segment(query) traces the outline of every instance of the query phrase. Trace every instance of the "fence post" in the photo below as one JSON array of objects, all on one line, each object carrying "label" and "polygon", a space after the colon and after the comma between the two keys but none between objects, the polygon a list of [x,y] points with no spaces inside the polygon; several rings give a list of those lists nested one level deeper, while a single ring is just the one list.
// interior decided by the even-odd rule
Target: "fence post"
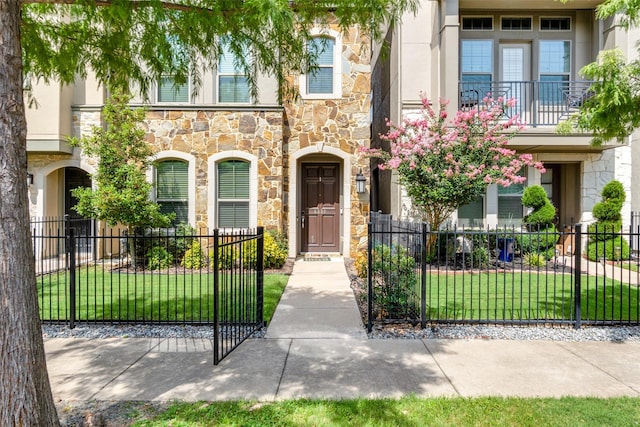
[{"label": "fence post", "polygon": [[257,254],[257,292],[256,296],[257,300],[257,324],[261,327],[265,326],[264,323],[264,312],[263,308],[264,300],[264,227],[260,225],[257,229],[258,238],[257,239],[257,246],[256,250]]},{"label": "fence post", "polygon": [[581,246],[582,242],[582,234],[581,230],[582,224],[575,224],[575,254],[574,277],[574,295],[575,317],[574,329],[580,329],[581,325],[581,258],[582,250]]},{"label": "fence post", "polygon": [[69,326],[71,330],[75,327],[76,309],[76,245],[74,231],[72,227],[68,227],[67,249],[67,253],[69,257],[69,266],[68,264],[69,272]]},{"label": "fence post", "polygon": [[219,259],[219,230],[215,228],[214,233],[213,261],[214,265],[214,281],[213,279],[214,287],[213,307],[214,323],[214,339],[213,343],[214,357],[214,365],[219,364],[219,273],[220,275],[219,268],[220,264]]},{"label": "fence post", "polygon": [[373,300],[373,289],[372,270],[372,266],[373,230],[373,225],[371,221],[368,224],[368,236],[367,247],[368,251],[367,260],[367,269],[368,273],[367,278],[368,289],[367,308],[367,329],[368,333],[372,333],[372,322]]},{"label": "fence post", "polygon": [[421,306],[420,308],[421,328],[424,329],[426,328],[426,298],[427,260],[427,223],[422,222],[421,245],[421,291],[420,302]]}]

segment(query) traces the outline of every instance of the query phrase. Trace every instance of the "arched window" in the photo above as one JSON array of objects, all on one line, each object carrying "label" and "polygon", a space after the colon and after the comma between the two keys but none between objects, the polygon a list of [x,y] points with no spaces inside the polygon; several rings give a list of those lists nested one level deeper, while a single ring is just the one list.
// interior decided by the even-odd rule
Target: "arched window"
[{"label": "arched window", "polygon": [[217,186],[216,190],[217,194],[216,201],[217,199],[217,227],[222,228],[244,228],[249,227],[250,221],[249,205],[250,199],[250,163],[240,160],[226,160],[217,164]]},{"label": "arched window", "polygon": [[172,225],[189,222],[188,208],[189,204],[188,185],[188,163],[180,160],[164,160],[155,164],[156,201],[160,206],[161,213],[175,213],[176,216]]}]

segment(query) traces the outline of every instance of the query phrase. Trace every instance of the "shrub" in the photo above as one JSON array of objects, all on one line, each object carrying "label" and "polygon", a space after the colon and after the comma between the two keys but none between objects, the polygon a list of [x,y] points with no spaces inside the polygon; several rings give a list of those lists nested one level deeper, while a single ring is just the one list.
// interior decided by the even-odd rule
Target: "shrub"
[{"label": "shrub", "polygon": [[153,246],[147,253],[147,265],[150,270],[162,269],[167,268],[173,264],[173,255],[168,252],[164,247],[160,246]]},{"label": "shrub", "polygon": [[601,192],[602,201],[595,204],[593,210],[593,214],[597,221],[588,226],[589,239],[589,243],[587,247],[587,257],[594,262],[603,259],[618,261],[629,257],[629,248],[628,244],[619,234],[622,225],[621,218],[621,210],[626,197],[623,186],[619,181],[613,180],[606,184]]},{"label": "shrub", "polygon": [[279,232],[268,231],[264,235],[264,268],[273,269],[277,269],[282,268],[288,257],[288,246],[287,241],[283,234]]},{"label": "shrub", "polygon": [[630,251],[629,245],[625,239],[619,236],[617,237],[603,241],[592,241],[587,246],[587,257],[593,261],[598,261],[602,259],[613,261],[619,261],[629,259]]},{"label": "shrub", "polygon": [[417,280],[415,269],[415,261],[406,248],[396,245],[390,246],[379,244],[372,250],[372,262],[373,300],[379,317],[384,318],[400,319],[408,316],[415,309],[412,299]]},{"label": "shrub", "polygon": [[539,185],[534,185],[526,188],[523,193],[522,200],[522,204],[527,207],[533,208],[532,212],[523,218],[523,223],[529,226],[529,229],[542,228],[546,228],[553,224],[556,214],[556,209],[548,198],[543,187]]},{"label": "shrub", "polygon": [[489,252],[487,248],[483,246],[477,247],[475,245],[471,255],[471,266],[474,268],[483,268],[487,267],[489,260]]},{"label": "shrub", "polygon": [[535,208],[539,208],[543,206],[547,203],[548,199],[546,192],[542,186],[538,185],[534,185],[527,187],[524,191],[521,199],[524,206]]},{"label": "shrub", "polygon": [[545,266],[547,261],[547,257],[543,254],[537,253],[528,253],[524,255],[523,260],[524,264],[531,267],[536,267],[540,268]]},{"label": "shrub", "polygon": [[368,256],[367,251],[359,251],[356,256],[354,263],[354,267],[356,271],[357,277],[362,278],[368,278]]},{"label": "shrub", "polygon": [[616,180],[612,180],[604,186],[601,193],[603,200],[619,200],[622,205],[626,199],[626,194],[623,187],[622,183]]},{"label": "shrub", "polygon": [[191,245],[191,247],[186,251],[181,263],[182,266],[189,269],[199,269],[204,267],[206,263],[204,255],[201,246],[200,242],[194,241]]},{"label": "shrub", "polygon": [[[266,269],[280,269],[284,264],[288,256],[288,246],[285,239],[280,232],[268,231],[263,234],[263,267]],[[255,268],[257,246],[255,241],[244,242],[242,250],[243,263],[250,268]]]},{"label": "shrub", "polygon": [[[551,227],[517,235],[518,244],[524,254],[546,254],[550,252],[552,257],[554,253],[556,243],[560,235],[554,226]],[[546,255],[548,260],[550,258]]]}]

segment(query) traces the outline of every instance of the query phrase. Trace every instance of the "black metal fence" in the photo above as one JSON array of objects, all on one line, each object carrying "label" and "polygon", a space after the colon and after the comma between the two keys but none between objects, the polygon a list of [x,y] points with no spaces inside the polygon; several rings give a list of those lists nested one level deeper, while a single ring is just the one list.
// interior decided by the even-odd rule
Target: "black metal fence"
[{"label": "black metal fence", "polygon": [[458,229],[431,231],[427,224],[398,221],[387,215],[372,213],[369,225],[368,272],[368,330],[372,329],[374,323],[411,322],[423,326],[436,323],[534,325],[572,325],[577,328],[584,324],[599,325],[640,324],[639,282],[640,278],[637,250],[628,243],[639,240],[640,226],[636,225],[623,232],[577,225],[558,231],[554,229],[542,230],[511,229],[485,230]]},{"label": "black metal fence", "polygon": [[228,353],[254,332],[263,326],[264,273],[263,262],[263,229],[197,231],[188,227],[146,230],[136,234],[117,228],[98,230],[67,217],[63,219],[49,218],[32,220],[32,233],[41,320],[45,323],[64,323],[73,328],[78,323],[87,324],[102,323],[211,325],[214,329],[214,362],[218,363]]}]

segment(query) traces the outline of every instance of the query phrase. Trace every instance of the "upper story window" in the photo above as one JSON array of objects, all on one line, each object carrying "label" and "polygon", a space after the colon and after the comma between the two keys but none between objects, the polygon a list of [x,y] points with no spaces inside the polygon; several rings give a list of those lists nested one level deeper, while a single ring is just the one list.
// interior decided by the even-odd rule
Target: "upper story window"
[{"label": "upper story window", "polygon": [[317,63],[318,67],[310,72],[307,77],[307,85],[306,90],[307,94],[331,94],[333,90],[334,64],[334,56],[335,42],[333,39],[325,37],[316,37],[309,42],[309,50],[315,55],[317,55]]},{"label": "upper story window", "polygon": [[469,31],[489,31],[493,30],[493,17],[471,16],[466,17],[462,17],[462,30]]},{"label": "upper story window", "polygon": [[493,70],[493,44],[492,40],[463,40],[461,43],[461,80],[464,82],[487,82],[492,80]]},{"label": "upper story window", "polygon": [[188,223],[189,219],[188,204],[188,163],[180,160],[166,160],[155,163],[156,202],[160,205],[160,212],[165,213],[175,213],[176,217],[171,225],[176,225],[180,223]]},{"label": "upper story window", "polygon": [[250,214],[249,210],[250,200],[250,163],[242,160],[226,160],[217,164],[217,227],[222,228],[245,228],[250,226]]},{"label": "upper story window", "polygon": [[189,102],[189,87],[188,83],[176,84],[175,79],[171,76],[166,75],[160,78],[158,85],[157,102],[178,103],[184,103]]},{"label": "upper story window", "polygon": [[341,69],[340,70],[341,60],[342,43],[339,33],[332,31],[328,31],[327,34],[319,34],[310,40],[308,44],[308,48],[311,54],[315,56],[316,60],[316,66],[315,68],[300,76],[300,93],[302,98],[317,99],[340,98],[342,94]]},{"label": "upper story window", "polygon": [[564,95],[567,83],[570,80],[571,46],[569,41],[545,40],[539,41],[539,76],[540,82],[546,83],[541,88],[540,99],[543,103],[557,105],[562,104],[566,101]]},{"label": "upper story window", "polygon": [[545,31],[571,31],[571,19],[568,17],[556,17],[550,18],[541,17],[540,20],[540,30]]},{"label": "upper story window", "polygon": [[222,48],[222,53],[218,60],[217,72],[218,100],[219,103],[250,103],[250,93],[248,77],[241,69],[238,65],[237,57],[230,50],[228,44],[223,43]]},{"label": "upper story window", "polygon": [[530,31],[532,28],[532,17],[502,17],[501,22],[501,29],[507,31]]}]

